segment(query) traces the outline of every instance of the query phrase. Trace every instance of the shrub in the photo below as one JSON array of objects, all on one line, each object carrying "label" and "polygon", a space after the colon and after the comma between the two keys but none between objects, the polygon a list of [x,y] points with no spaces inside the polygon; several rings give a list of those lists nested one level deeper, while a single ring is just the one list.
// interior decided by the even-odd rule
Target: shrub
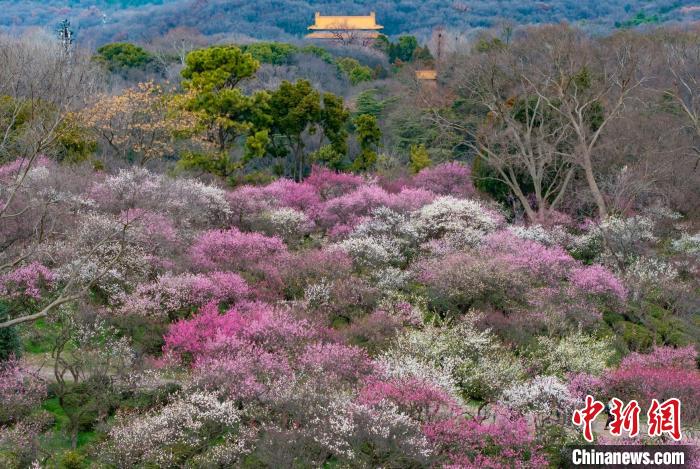
[{"label": "shrub", "polygon": [[33,262],[27,265],[19,267],[14,270],[0,276],[0,295],[9,298],[23,297],[35,300],[40,300],[45,292],[51,288],[55,279],[55,274],[49,269],[43,265],[37,262]]},{"label": "shrub", "polygon": [[529,284],[528,278],[504,260],[484,258],[473,254],[457,252],[440,257],[419,261],[412,267],[416,280],[428,287],[426,292],[432,309],[443,315],[458,315],[466,313],[472,308],[488,307],[507,312],[519,310],[528,305]]},{"label": "shrub", "polygon": [[503,389],[522,378],[524,371],[521,365],[508,351],[499,344],[496,337],[489,331],[479,331],[476,326],[477,316],[470,315],[450,327],[440,327],[426,326],[422,330],[409,332],[398,339],[396,347],[386,355],[402,364],[407,357],[434,367],[449,378],[449,383],[443,384],[458,389],[461,395],[467,398],[491,402],[498,398]]},{"label": "shrub", "polygon": [[344,251],[335,247],[301,252],[287,258],[280,268],[285,290],[285,296],[289,299],[299,299],[303,297],[306,290],[309,286],[325,282],[331,283],[333,280],[349,276],[352,270],[352,258]]},{"label": "shrub", "polygon": [[559,340],[548,337],[538,337],[537,345],[532,357],[533,361],[533,366],[541,372],[562,377],[570,373],[587,373],[599,376],[609,365],[615,353],[610,339],[598,339],[578,331]]},{"label": "shrub", "polygon": [[391,200],[391,195],[378,186],[362,186],[352,192],[327,200],[323,205],[318,218],[318,222],[320,226],[329,229],[334,228],[340,225],[351,227],[355,226],[361,222],[363,217],[367,216],[376,208],[389,205]]},{"label": "shrub", "polygon": [[314,166],[311,174],[304,182],[314,187],[323,200],[326,200],[341,196],[357,189],[365,183],[362,177],[348,173],[338,172],[319,166]]},{"label": "shrub", "polygon": [[567,272],[575,263],[573,258],[559,246],[547,247],[537,242],[518,238],[503,230],[487,236],[480,247],[480,251],[486,258],[499,259],[511,266],[521,271],[526,275],[530,275],[536,280],[542,279],[554,284],[567,276]]},{"label": "shrub", "polygon": [[546,467],[548,461],[535,441],[525,418],[514,418],[508,415],[499,415],[494,423],[484,423],[457,417],[440,421],[424,427],[424,431],[428,439],[436,448],[440,463],[448,467],[474,468],[485,467],[509,467],[515,460],[524,467]]},{"label": "shrub", "polygon": [[268,235],[279,237],[289,244],[293,244],[301,242],[302,238],[312,231],[314,224],[304,212],[291,208],[279,208],[264,213],[261,217],[259,230]]},{"label": "shrub", "polygon": [[515,385],[505,390],[499,404],[523,416],[533,416],[537,429],[542,429],[545,424],[567,424],[577,400],[571,395],[567,386],[563,381],[556,377],[550,376],[538,376],[525,383]]}]

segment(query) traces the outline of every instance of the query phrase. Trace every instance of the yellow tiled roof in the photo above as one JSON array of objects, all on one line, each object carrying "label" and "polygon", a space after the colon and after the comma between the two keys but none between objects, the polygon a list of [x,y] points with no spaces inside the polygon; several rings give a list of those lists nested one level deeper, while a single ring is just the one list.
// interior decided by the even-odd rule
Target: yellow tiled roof
[{"label": "yellow tiled roof", "polygon": [[[341,37],[345,38],[344,37],[350,33],[337,33],[326,31],[318,31],[306,35],[305,37],[309,39],[337,39]],[[364,39],[375,39],[379,37],[379,33],[375,31],[363,31],[360,33],[353,34],[353,37]]]},{"label": "yellow tiled roof", "polygon": [[376,16],[374,12],[367,16],[322,16],[318,11],[315,15],[315,24],[307,28],[310,30],[341,30],[345,29],[352,30],[376,30],[383,29],[383,26],[376,24]]},{"label": "yellow tiled roof", "polygon": [[416,70],[416,78],[420,80],[436,80],[437,78],[437,71],[435,70],[423,69],[425,70]]}]

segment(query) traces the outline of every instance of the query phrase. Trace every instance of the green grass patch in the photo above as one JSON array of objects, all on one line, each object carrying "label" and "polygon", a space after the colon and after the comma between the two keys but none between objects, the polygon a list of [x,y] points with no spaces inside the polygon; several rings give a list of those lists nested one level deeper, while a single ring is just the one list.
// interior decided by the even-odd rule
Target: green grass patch
[{"label": "green grass patch", "polygon": [[31,354],[49,353],[53,348],[58,332],[58,325],[49,323],[44,320],[40,319],[24,330],[22,334],[22,345],[25,352]]}]

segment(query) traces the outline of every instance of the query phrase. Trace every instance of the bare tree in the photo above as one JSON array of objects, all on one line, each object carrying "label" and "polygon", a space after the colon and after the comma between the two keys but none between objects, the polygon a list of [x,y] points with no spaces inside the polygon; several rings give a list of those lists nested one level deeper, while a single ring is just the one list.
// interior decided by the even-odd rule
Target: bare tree
[{"label": "bare tree", "polygon": [[663,90],[664,94],[673,100],[679,107],[686,121],[686,128],[693,136],[694,141],[690,149],[696,157],[694,168],[696,171],[700,162],[700,36],[696,33],[677,33],[677,40],[666,42],[664,49],[665,62],[673,79],[671,86]]},{"label": "bare tree", "polygon": [[[452,127],[469,136],[467,143],[497,174],[496,179],[506,184],[522,205],[530,221],[540,219],[562,202],[576,169],[582,170],[600,218],[606,217],[608,212],[606,201],[599,186],[597,167],[602,156],[600,150],[610,123],[618,118],[634,92],[644,82],[637,68],[638,54],[628,41],[618,40],[604,43],[586,38],[579,32],[564,26],[548,26],[525,31],[509,45],[495,40],[464,58],[453,67],[450,86],[482,112],[483,120],[475,122],[465,122],[443,113],[436,113],[437,122]],[[524,190],[523,181],[532,186],[530,195]]]},{"label": "bare tree", "polygon": [[581,32],[563,27],[546,27],[527,37],[516,53],[523,54],[533,51],[528,58],[534,66],[526,65],[521,76],[531,85],[533,91],[556,113],[569,125],[573,132],[574,138],[569,159],[583,170],[587,184],[597,207],[598,215],[601,219],[607,217],[608,209],[596,177],[596,169],[599,148],[609,124],[618,117],[636,89],[644,83],[644,77],[640,75],[638,66],[639,54],[632,42],[624,40],[594,41],[585,37]]},{"label": "bare tree", "polygon": [[0,204],[0,220],[17,215],[8,212],[22,188],[26,177],[38,156],[50,153],[55,147],[57,140],[65,129],[63,125],[70,111],[82,104],[95,88],[97,82],[94,68],[85,54],[66,54],[60,45],[47,38],[14,39],[7,37],[0,37],[0,89],[0,93],[7,105],[0,109],[0,132],[3,136],[0,145],[0,161],[22,160],[23,164],[13,184],[7,188]]},{"label": "bare tree", "polygon": [[450,127],[468,136],[467,145],[495,171],[493,178],[505,184],[516,197],[531,222],[545,222],[549,213],[561,203],[574,172],[574,167],[568,159],[568,152],[572,133],[570,125],[551,112],[545,99],[537,95],[518,67],[517,57],[506,50],[502,49],[487,54],[471,56],[457,66],[453,82],[458,94],[473,102],[484,117],[480,122],[467,122],[437,113],[436,117],[438,124]]},{"label": "bare tree", "polygon": [[[70,203],[50,188],[38,187],[32,175],[42,157],[54,153],[58,139],[67,128],[67,117],[93,93],[99,82],[99,78],[87,55],[78,51],[68,55],[53,38],[15,38],[0,37],[0,94],[5,105],[0,108],[0,132],[3,136],[0,146],[0,162],[13,161],[12,173],[0,180],[0,274],[12,269],[31,257],[42,243],[58,234],[56,230],[58,222],[51,210],[60,205]],[[76,256],[71,272],[60,291],[37,311],[29,314],[12,314],[12,318],[0,323],[0,329],[45,317],[60,306],[83,296],[109,271],[122,255],[124,235],[130,224],[125,222]],[[100,262],[90,278],[81,277],[79,266],[107,244],[116,242],[120,246]]]}]

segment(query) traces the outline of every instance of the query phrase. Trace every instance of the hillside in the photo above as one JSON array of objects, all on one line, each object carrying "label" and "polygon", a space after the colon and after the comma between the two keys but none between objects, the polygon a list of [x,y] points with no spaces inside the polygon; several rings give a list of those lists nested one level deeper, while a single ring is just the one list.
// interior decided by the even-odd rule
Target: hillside
[{"label": "hillside", "polygon": [[97,44],[123,40],[148,41],[176,27],[191,27],[208,36],[247,36],[258,38],[291,40],[304,34],[314,12],[345,14],[364,14],[375,9],[387,35],[409,33],[426,38],[435,26],[442,25],[457,31],[491,27],[506,19],[517,24],[526,24],[570,22],[597,32],[602,32],[618,27],[633,27],[638,25],[697,21],[700,17],[700,9],[693,9],[698,0],[632,0],[621,2],[612,0],[596,1],[555,0],[545,1],[528,0],[516,1],[493,0],[453,1],[429,0],[338,1],[286,0],[178,0],[174,1],[104,0],[95,2],[50,0],[42,1],[20,1],[4,1],[0,17],[0,26],[19,30],[34,26],[51,28],[63,18],[69,18],[77,28],[78,36],[84,43]]},{"label": "hillside", "polygon": [[[73,2],[61,10],[59,3],[5,2],[5,18],[15,17],[19,35],[0,34],[0,469],[302,468],[568,468],[572,444],[626,444],[625,450],[686,457],[687,467],[700,467],[690,450],[700,442],[700,72],[700,27],[629,27],[679,20],[681,4],[634,3],[626,7],[556,3],[470,3],[468,8],[444,2],[360,2],[347,9],[299,2],[232,2]],[[312,45],[296,39],[316,9],[359,13],[375,8],[388,33],[370,44],[348,41]],[[57,19],[69,17],[78,38],[72,45],[46,33]],[[498,14],[525,23],[461,35],[464,30],[496,21]],[[432,51],[424,36],[439,22],[453,29]],[[565,18],[579,23],[530,25]],[[284,40],[250,41],[251,37],[286,36]]]}]

